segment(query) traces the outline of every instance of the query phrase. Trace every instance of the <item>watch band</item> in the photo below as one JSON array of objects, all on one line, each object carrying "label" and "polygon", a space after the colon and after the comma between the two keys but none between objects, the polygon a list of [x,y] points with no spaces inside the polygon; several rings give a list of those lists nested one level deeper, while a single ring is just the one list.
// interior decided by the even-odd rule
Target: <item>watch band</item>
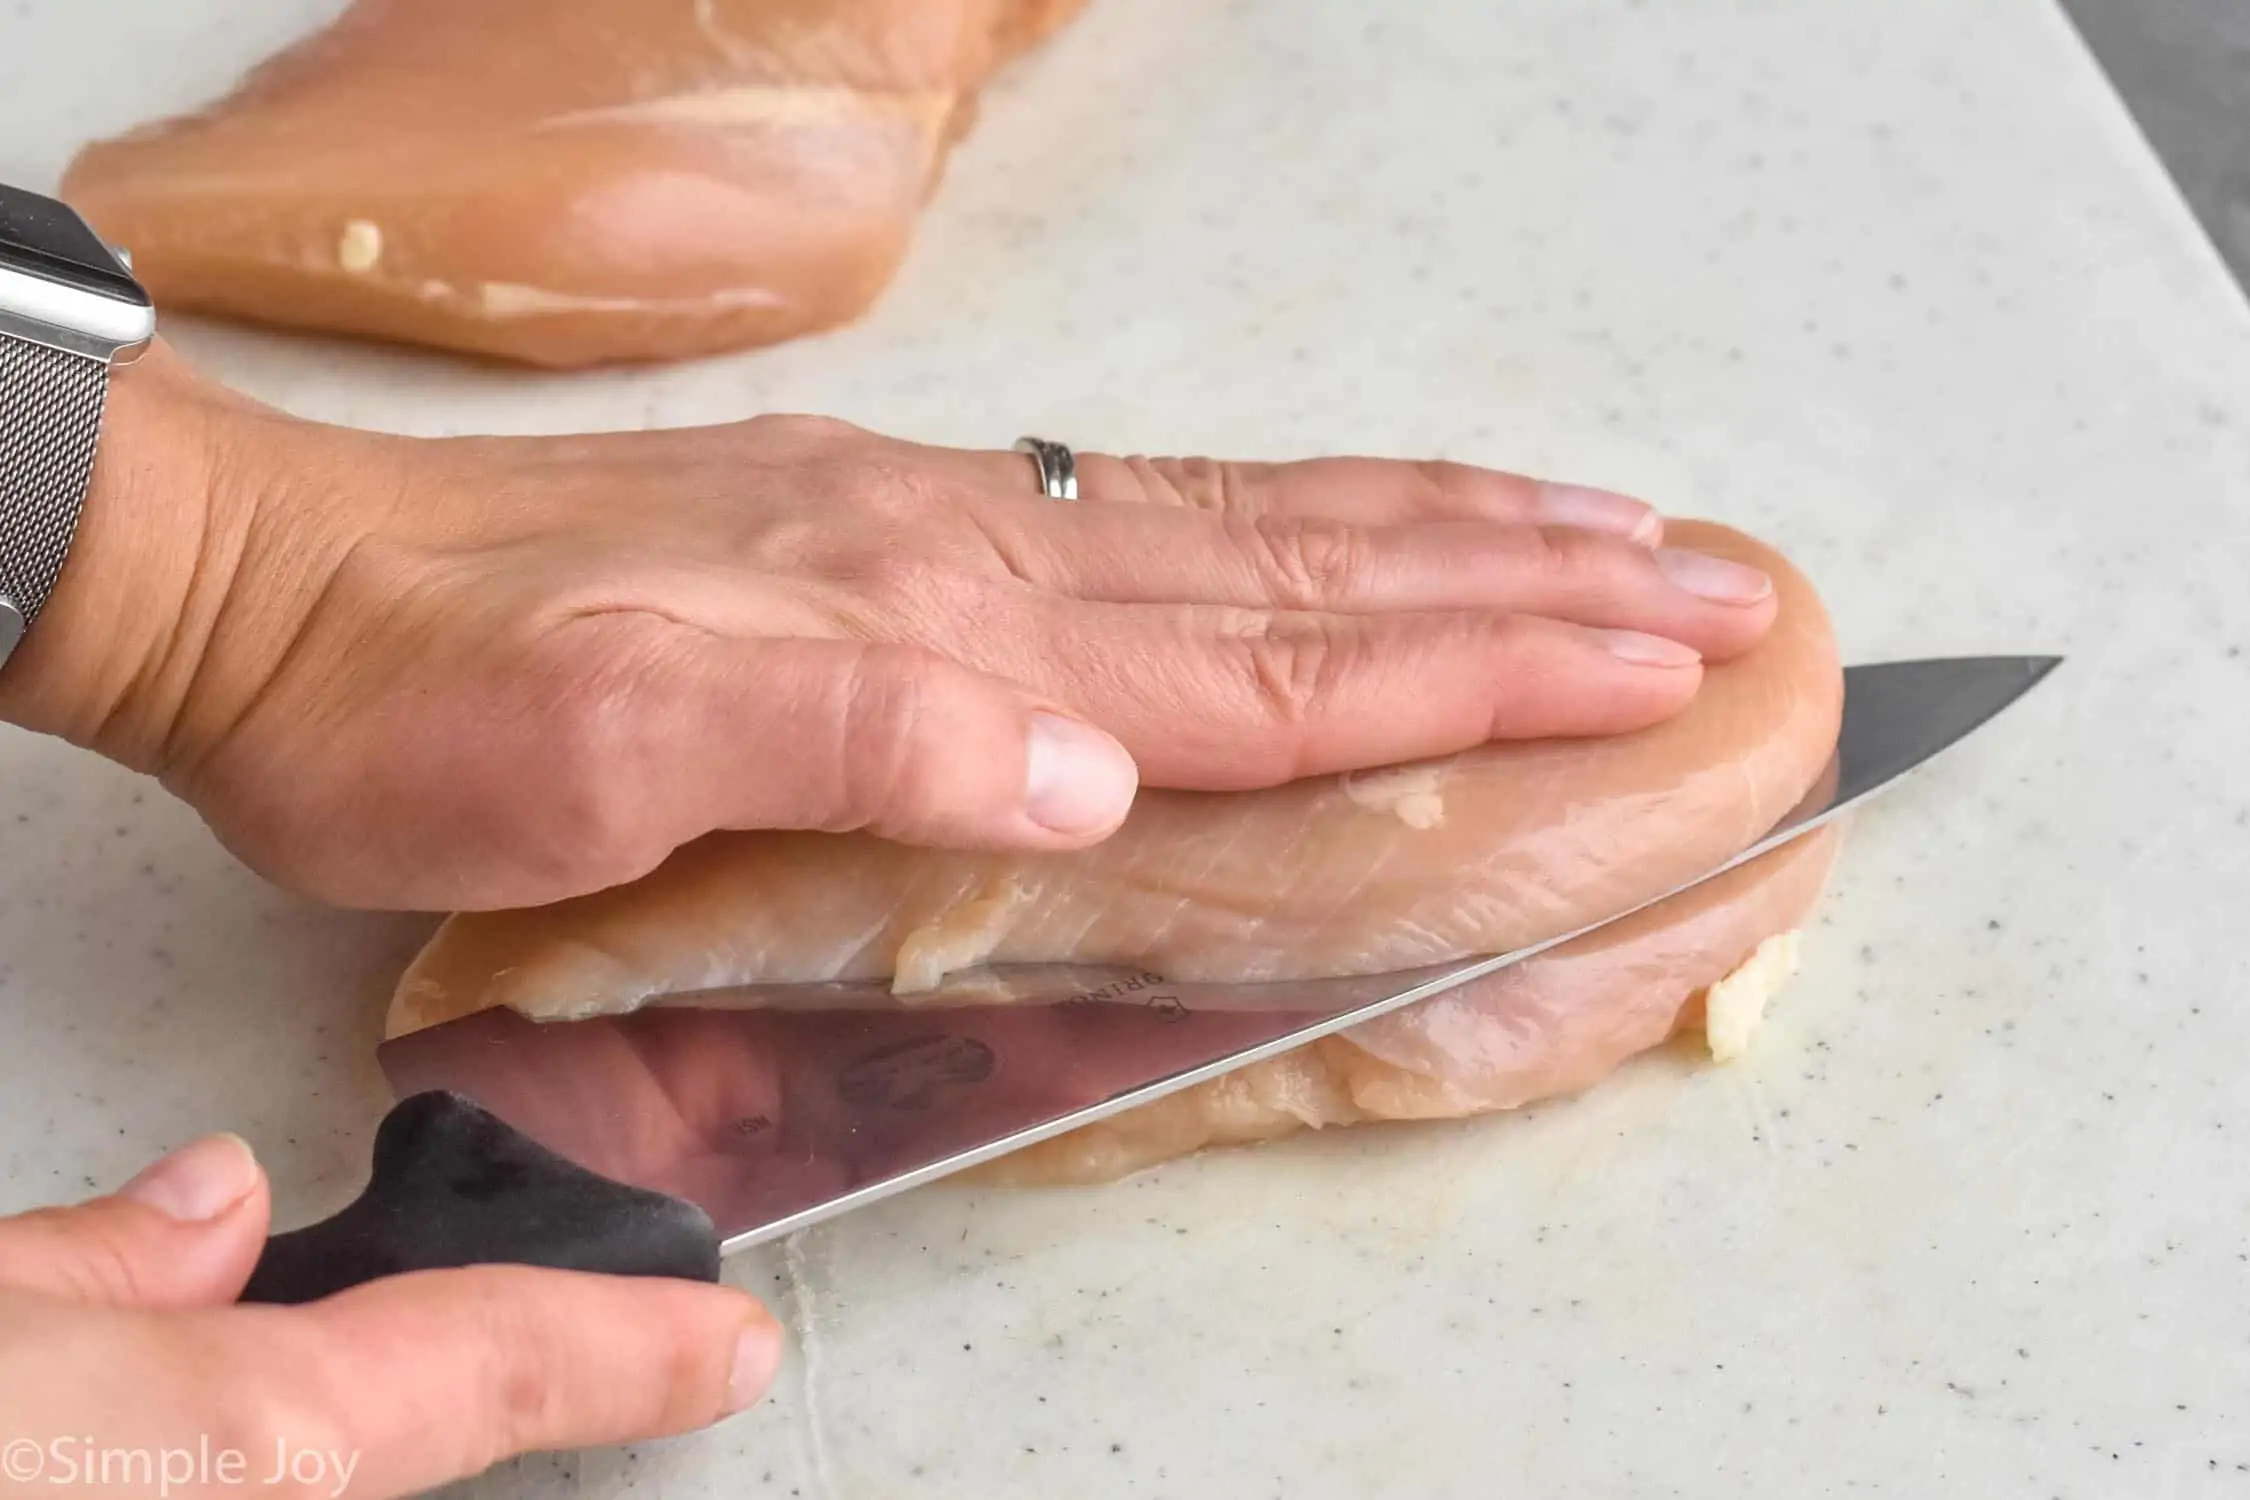
[{"label": "watch band", "polygon": [[0,607],[0,637],[0,661],[45,605],[69,551],[89,485],[108,387],[109,362],[0,333]]}]

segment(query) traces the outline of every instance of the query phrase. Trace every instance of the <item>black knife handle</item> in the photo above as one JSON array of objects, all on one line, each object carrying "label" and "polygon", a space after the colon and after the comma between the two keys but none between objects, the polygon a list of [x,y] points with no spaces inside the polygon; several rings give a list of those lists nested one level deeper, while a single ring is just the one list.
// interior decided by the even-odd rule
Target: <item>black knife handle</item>
[{"label": "black knife handle", "polygon": [[328,1220],[270,1238],[242,1296],[244,1302],[295,1304],[311,1301],[368,1281],[409,1271],[500,1263],[617,1274],[717,1281],[720,1242],[712,1221],[697,1205],[596,1175],[540,1145],[459,1094],[431,1090],[395,1105],[378,1130],[369,1185],[358,1199]]}]

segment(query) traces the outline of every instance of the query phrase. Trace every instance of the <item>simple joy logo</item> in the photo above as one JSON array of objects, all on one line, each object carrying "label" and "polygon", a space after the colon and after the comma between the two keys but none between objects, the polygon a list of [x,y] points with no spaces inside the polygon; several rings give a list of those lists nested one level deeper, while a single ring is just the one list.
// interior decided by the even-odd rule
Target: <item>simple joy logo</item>
[{"label": "simple joy logo", "polygon": [[0,1443],[0,1479],[17,1485],[128,1489],[164,1498],[189,1488],[273,1488],[286,1485],[303,1492],[340,1497],[348,1487],[361,1457],[357,1452],[303,1448],[278,1439],[271,1454],[252,1455],[240,1449],[215,1445],[206,1435],[191,1446],[141,1447],[106,1445],[89,1436],[65,1436],[44,1441],[22,1436]]}]

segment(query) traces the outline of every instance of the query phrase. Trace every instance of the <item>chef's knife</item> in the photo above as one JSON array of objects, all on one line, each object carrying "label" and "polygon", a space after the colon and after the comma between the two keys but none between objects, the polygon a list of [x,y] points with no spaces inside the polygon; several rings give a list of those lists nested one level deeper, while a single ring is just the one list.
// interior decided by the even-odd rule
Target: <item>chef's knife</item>
[{"label": "chef's knife", "polygon": [[1887,663],[1849,668],[1837,755],[1810,794],[1765,836],[1720,866],[1640,906],[1514,952],[1401,973],[1275,984],[1179,983],[1132,969],[1047,965],[956,975],[941,992],[900,1002],[883,982],[749,986],[678,997],[628,1015],[545,1025],[496,1009],[385,1042],[378,1057],[401,1100],[378,1132],[370,1187],[336,1217],[270,1240],[244,1299],[296,1303],[399,1271],[496,1262],[715,1280],[720,1257],[988,1160],[1441,993],[1614,922],[1760,856],[1831,821],[1972,732],[2046,676],[2058,658],[1999,657]]}]

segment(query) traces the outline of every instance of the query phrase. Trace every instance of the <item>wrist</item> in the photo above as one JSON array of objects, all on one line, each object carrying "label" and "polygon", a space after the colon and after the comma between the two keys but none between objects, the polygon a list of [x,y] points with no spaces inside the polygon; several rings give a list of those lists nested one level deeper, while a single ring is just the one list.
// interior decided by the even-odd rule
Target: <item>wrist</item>
[{"label": "wrist", "polygon": [[52,596],[0,676],[0,719],[72,741],[136,769],[160,773],[170,768],[181,729],[211,687],[213,642],[247,608],[238,585],[285,451],[297,432],[317,429],[248,401],[203,377],[160,341],[138,363],[113,370],[94,470],[74,538]]}]

